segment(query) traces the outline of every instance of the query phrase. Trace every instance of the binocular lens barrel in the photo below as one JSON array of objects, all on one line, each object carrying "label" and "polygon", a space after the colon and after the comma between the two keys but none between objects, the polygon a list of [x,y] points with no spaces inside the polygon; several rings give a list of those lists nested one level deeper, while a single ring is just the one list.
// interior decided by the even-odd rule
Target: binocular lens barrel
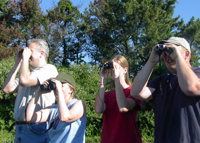
[{"label": "binocular lens barrel", "polygon": [[160,45],[155,47],[155,49],[156,51],[161,50],[163,50],[165,47],[165,45],[161,45],[163,44]]},{"label": "binocular lens barrel", "polygon": [[160,54],[164,51],[169,53],[170,55],[173,51],[173,49],[165,46],[166,45],[161,44],[160,45],[155,47],[155,50]]},{"label": "binocular lens barrel", "polygon": [[113,63],[109,62],[105,64],[104,65],[105,70],[106,69],[113,68]]},{"label": "binocular lens barrel", "polygon": [[46,91],[51,90],[55,90],[56,88],[56,86],[54,82],[50,81],[48,81],[49,83],[47,86],[43,84],[41,85],[40,86],[40,90],[45,91],[43,90],[48,90]]}]

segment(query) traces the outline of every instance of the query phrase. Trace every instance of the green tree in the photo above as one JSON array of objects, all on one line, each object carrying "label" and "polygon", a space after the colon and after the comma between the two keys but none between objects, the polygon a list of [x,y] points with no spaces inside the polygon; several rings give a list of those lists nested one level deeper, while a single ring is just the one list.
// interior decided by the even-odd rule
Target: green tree
[{"label": "green tree", "polygon": [[19,24],[15,22],[17,21],[15,15],[16,17],[16,13],[18,13],[17,3],[14,0],[13,2],[10,0],[1,0],[0,3],[0,60],[3,59],[9,58],[11,56],[17,51],[18,47],[17,48],[17,43],[15,43],[15,40],[22,37],[20,32],[19,29]]},{"label": "green tree", "polygon": [[23,36],[23,38],[22,39],[18,39],[18,43],[19,43],[24,46],[26,46],[29,39],[36,38],[41,38],[43,35],[43,24],[45,21],[45,17],[44,17],[40,7],[39,4],[42,3],[38,0],[19,0],[18,3],[19,11],[18,15],[18,19],[20,26],[20,30]]},{"label": "green tree", "polygon": [[177,36],[186,38],[190,45],[191,49],[191,62],[192,66],[194,66],[199,67],[200,63],[199,62],[200,58],[199,54],[200,56],[200,20],[199,18],[195,20],[194,21],[194,17],[193,16],[187,24],[184,24],[183,19],[182,22],[179,26],[175,32],[176,37]]},{"label": "green tree", "polygon": [[27,40],[31,38],[37,38],[42,36],[42,23],[44,19],[40,8],[39,5],[40,2],[37,0],[21,0],[17,1],[9,0],[4,0],[0,1],[0,13],[1,11],[0,18],[0,48],[3,50],[0,50],[0,55],[1,53],[0,59],[5,58],[12,56],[16,52],[19,47],[19,45],[22,46],[26,46],[27,44]]},{"label": "green tree", "polygon": [[148,58],[153,46],[162,39],[166,39],[172,35],[172,31],[177,25],[177,21],[179,17],[172,18],[176,0],[137,0],[131,1],[133,0],[95,0],[94,3],[90,3],[89,9],[84,10],[85,17],[84,18],[87,28],[88,36],[91,40],[91,45],[88,51],[91,57],[96,63],[100,63],[104,62],[109,59],[114,55],[119,53],[125,56],[128,60],[130,64],[130,70],[131,76],[134,76],[142,67],[146,62]]},{"label": "green tree", "polygon": [[[84,10],[84,19],[87,26],[87,34],[91,41],[91,48],[87,48],[88,52],[95,63],[92,64],[96,64],[103,63],[116,54],[122,54],[128,59],[130,67],[130,76],[134,77],[144,65],[147,61],[154,45],[156,45],[160,40],[167,39],[173,34],[172,31],[176,29],[180,22],[178,22],[179,17],[172,18],[175,6],[174,5],[177,0],[110,0],[96,0],[90,4],[89,9]],[[142,134],[143,140],[148,140],[147,138],[152,141],[154,134],[154,119],[152,107],[152,103],[148,102],[144,102],[143,109],[140,113],[138,119],[138,123],[140,130]],[[158,64],[155,68],[153,75],[150,77],[152,78],[161,74],[169,72],[161,61],[161,65]],[[150,110],[145,110],[146,109],[152,109]]]},{"label": "green tree", "polygon": [[[51,44],[55,49],[59,49],[59,50],[56,54],[60,56],[58,57],[54,56],[56,59],[56,62],[59,62],[60,65],[66,66],[68,67],[71,62],[78,64],[82,63],[83,62],[83,58],[84,56],[82,55],[83,51],[83,46],[85,42],[84,38],[84,34],[83,27],[81,24],[81,15],[77,7],[73,6],[71,1],[69,0],[60,0],[57,6],[54,7],[54,9],[48,11],[47,19],[49,19],[51,28],[51,34],[50,36],[51,40]],[[55,62],[55,59],[50,59],[52,60],[51,61]]]}]

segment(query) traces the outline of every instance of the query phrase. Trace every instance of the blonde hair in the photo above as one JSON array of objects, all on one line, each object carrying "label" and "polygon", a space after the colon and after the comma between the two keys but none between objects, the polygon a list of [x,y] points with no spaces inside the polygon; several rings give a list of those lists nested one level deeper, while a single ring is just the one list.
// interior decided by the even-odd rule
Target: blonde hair
[{"label": "blonde hair", "polygon": [[[125,57],[121,55],[117,55],[113,57],[110,61],[110,62],[114,60],[115,62],[116,60],[118,64],[123,68],[127,68],[127,71],[125,75],[125,80],[126,84],[130,85],[133,83],[130,82],[129,75],[129,64]],[[111,88],[115,88],[115,86],[114,81],[111,81]]]},{"label": "blonde hair", "polygon": [[67,84],[71,90],[72,88],[73,90],[71,94],[71,99],[76,98],[77,98],[75,94],[75,89],[71,84],[67,83]]}]

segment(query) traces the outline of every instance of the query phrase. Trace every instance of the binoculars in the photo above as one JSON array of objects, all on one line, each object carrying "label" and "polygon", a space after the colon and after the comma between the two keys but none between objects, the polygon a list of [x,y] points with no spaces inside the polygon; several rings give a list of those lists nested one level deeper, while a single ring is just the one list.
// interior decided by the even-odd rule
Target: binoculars
[{"label": "binoculars", "polygon": [[173,51],[173,49],[171,48],[166,47],[164,44],[159,44],[159,46],[157,46],[156,45],[155,50],[160,54],[164,51],[168,52],[170,55]]},{"label": "binoculars", "polygon": [[109,63],[104,64],[104,68],[107,69],[113,68],[113,63],[111,62],[107,62]]},{"label": "binoculars", "polygon": [[45,91],[55,90],[56,88],[56,87],[55,83],[50,80],[48,80],[48,84],[49,83],[47,86],[43,84],[41,85],[40,86],[40,90]]}]

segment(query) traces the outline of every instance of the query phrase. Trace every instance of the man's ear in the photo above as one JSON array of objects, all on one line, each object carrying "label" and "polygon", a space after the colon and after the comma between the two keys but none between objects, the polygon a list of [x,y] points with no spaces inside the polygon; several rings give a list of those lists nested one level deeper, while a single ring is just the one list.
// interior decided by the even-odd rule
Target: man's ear
[{"label": "man's ear", "polygon": [[185,54],[185,58],[188,58],[190,56],[190,52],[188,51],[186,51]]},{"label": "man's ear", "polygon": [[46,56],[45,55],[44,51],[40,51],[40,59],[42,56]]}]

